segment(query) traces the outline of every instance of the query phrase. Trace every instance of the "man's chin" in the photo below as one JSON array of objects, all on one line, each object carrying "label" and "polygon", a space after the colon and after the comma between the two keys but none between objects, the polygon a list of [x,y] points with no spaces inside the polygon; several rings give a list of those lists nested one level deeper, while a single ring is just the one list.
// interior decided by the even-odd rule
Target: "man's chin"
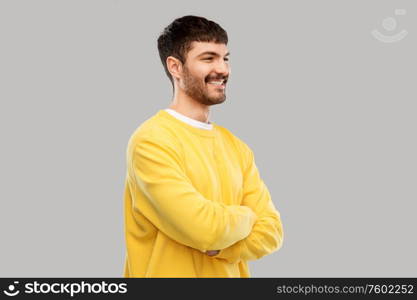
[{"label": "man's chin", "polygon": [[213,95],[213,97],[208,97],[209,102],[213,103],[211,104],[213,105],[220,104],[224,102],[225,102],[226,98],[226,96],[224,92],[221,95],[217,94]]},{"label": "man's chin", "polygon": [[225,102],[226,98],[227,97],[225,97],[221,98],[209,99],[209,101],[207,102],[211,103],[207,105],[215,105],[220,104],[224,102]]},{"label": "man's chin", "polygon": [[215,97],[199,96],[201,97],[193,97],[193,95],[190,95],[190,97],[194,98],[196,101],[202,104],[210,106],[220,104],[226,101],[226,96],[224,93],[223,95]]}]

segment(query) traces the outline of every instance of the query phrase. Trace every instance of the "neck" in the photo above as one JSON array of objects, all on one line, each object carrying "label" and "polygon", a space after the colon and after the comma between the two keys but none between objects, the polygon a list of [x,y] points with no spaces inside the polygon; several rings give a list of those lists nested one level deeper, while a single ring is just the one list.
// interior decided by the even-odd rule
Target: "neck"
[{"label": "neck", "polygon": [[208,123],[209,117],[209,106],[200,103],[195,100],[184,93],[180,89],[176,89],[174,95],[172,102],[169,106],[169,108],[174,110],[190,118],[197,120],[201,122]]}]

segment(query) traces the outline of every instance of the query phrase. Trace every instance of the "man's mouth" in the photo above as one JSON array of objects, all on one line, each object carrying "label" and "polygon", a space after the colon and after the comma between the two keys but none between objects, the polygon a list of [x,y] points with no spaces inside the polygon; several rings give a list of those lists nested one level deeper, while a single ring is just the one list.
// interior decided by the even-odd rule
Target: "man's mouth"
[{"label": "man's mouth", "polygon": [[212,85],[216,87],[224,89],[227,81],[227,79],[218,79],[214,80],[210,80],[206,83]]}]

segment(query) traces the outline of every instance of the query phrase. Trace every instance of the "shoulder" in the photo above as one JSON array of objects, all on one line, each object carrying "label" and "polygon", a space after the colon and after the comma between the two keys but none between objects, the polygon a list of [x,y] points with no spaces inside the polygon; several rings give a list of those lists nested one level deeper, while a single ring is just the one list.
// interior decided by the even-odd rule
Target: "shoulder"
[{"label": "shoulder", "polygon": [[230,130],[222,126],[216,124],[216,126],[218,129],[220,133],[225,139],[229,140],[237,146],[241,150],[246,150],[244,151],[250,150],[250,148],[246,142],[237,135],[235,134]]},{"label": "shoulder", "polygon": [[179,141],[174,132],[170,126],[155,115],[144,121],[139,127],[137,127],[131,135],[128,142],[127,149],[127,154],[130,154],[141,145],[146,144],[157,145],[162,148],[170,148],[171,150],[178,151],[181,147]]},{"label": "shoulder", "polygon": [[216,124],[217,127],[219,131],[223,138],[229,141],[234,147],[241,157],[243,165],[244,164],[245,164],[250,160],[252,159],[253,155],[253,153],[251,149],[247,143],[241,138],[228,129],[222,126]]}]

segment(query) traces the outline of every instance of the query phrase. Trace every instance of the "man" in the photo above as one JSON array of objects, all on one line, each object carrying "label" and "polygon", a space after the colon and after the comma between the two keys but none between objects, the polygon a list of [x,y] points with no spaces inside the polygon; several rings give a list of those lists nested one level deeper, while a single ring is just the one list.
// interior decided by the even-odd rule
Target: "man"
[{"label": "man", "polygon": [[125,191],[125,220],[126,258],[124,272],[124,277],[250,277],[247,261],[258,259],[279,249],[283,241],[283,231],[279,213],[274,206],[267,188],[259,175],[251,148],[225,128],[209,121],[209,106],[223,103],[226,98],[225,90],[230,70],[228,61],[227,34],[219,25],[202,17],[185,16],[173,21],[158,38],[158,49],[162,63],[174,89],[173,101],[167,109],[161,110],[138,127],[129,140],[127,152],[127,173]]}]

